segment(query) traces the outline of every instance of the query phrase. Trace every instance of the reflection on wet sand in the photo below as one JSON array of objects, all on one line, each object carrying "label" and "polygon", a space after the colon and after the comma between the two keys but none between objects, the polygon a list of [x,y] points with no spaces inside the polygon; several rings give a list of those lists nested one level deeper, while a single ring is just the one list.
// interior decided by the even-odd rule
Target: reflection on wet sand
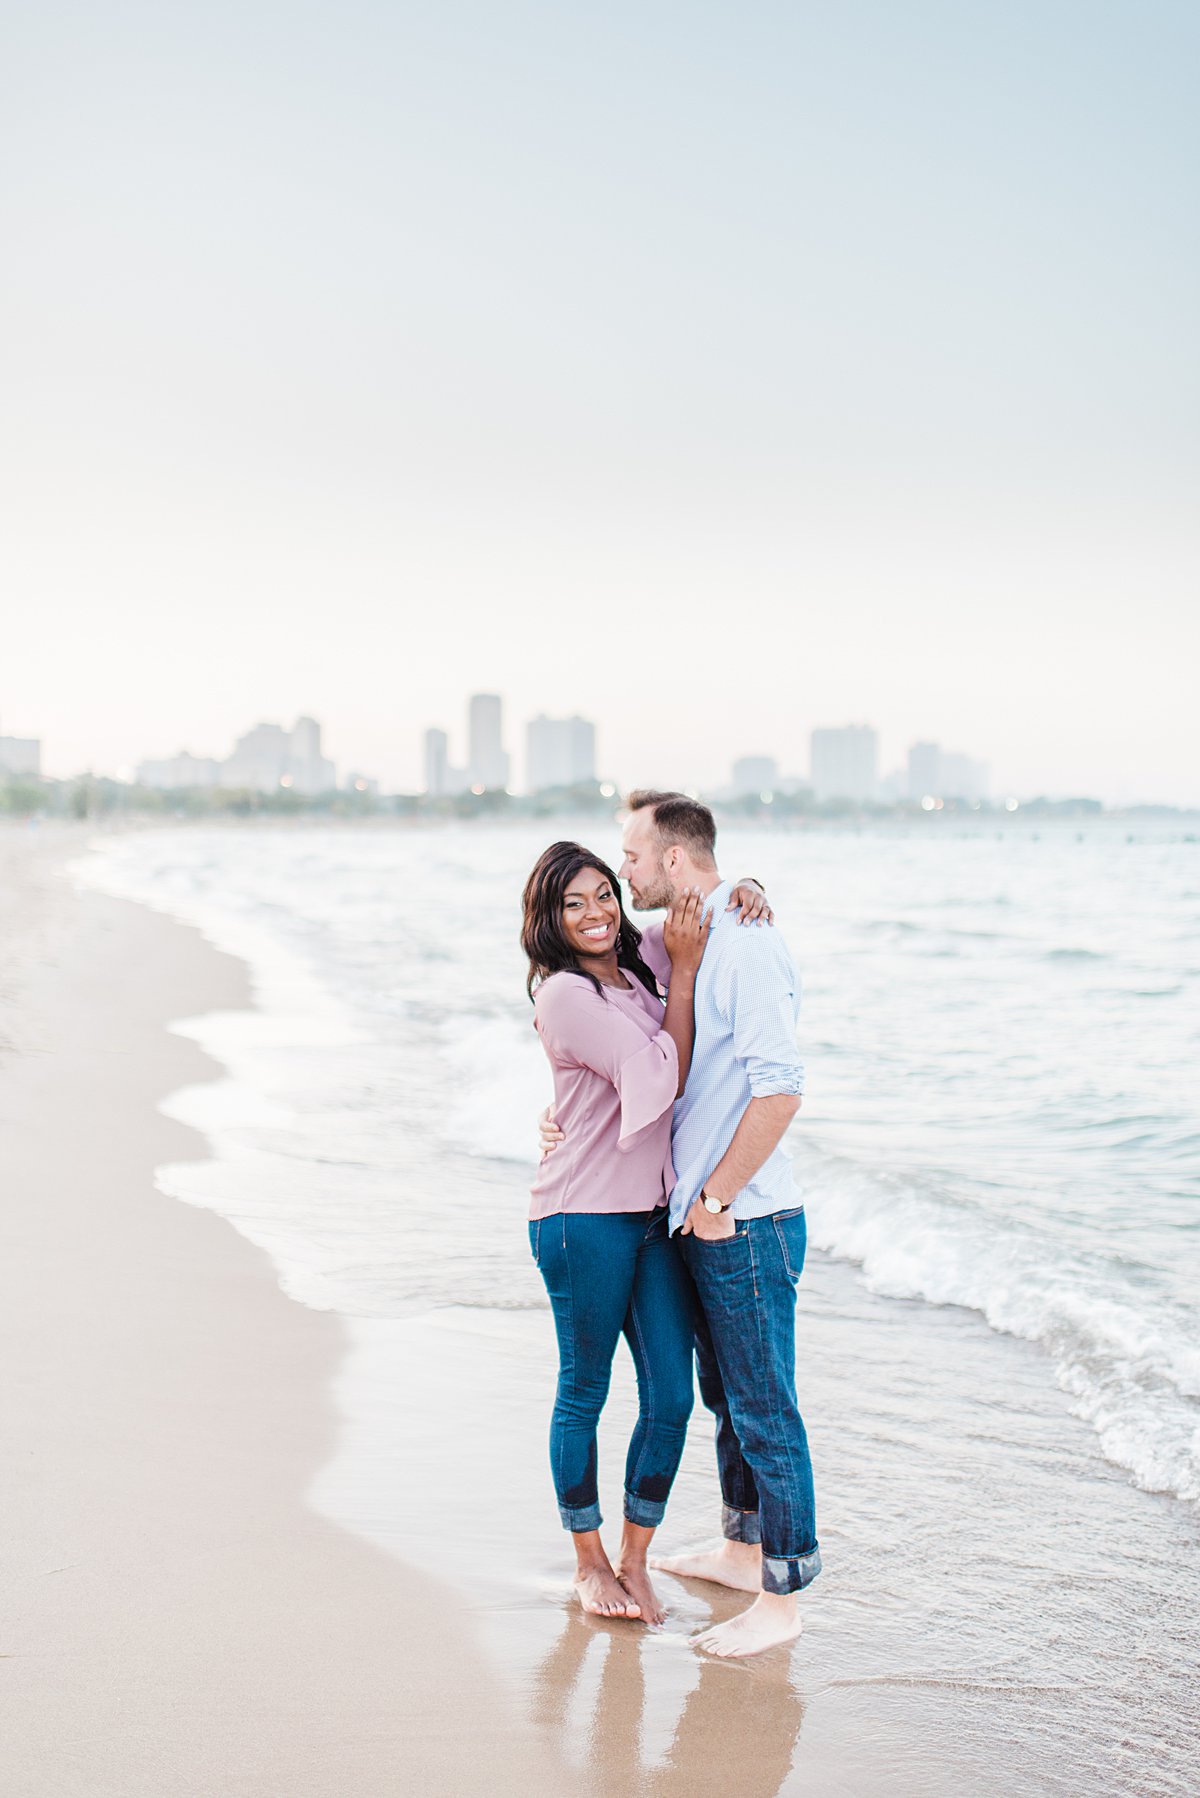
[{"label": "reflection on wet sand", "polygon": [[[789,1655],[772,1655],[754,1663],[717,1662],[694,1654],[682,1638],[592,1618],[573,1608],[566,1611],[559,1636],[534,1673],[532,1697],[535,1723],[552,1739],[557,1752],[577,1766],[595,1798],[691,1798],[721,1790],[746,1798],[776,1798],[789,1774],[804,1715],[803,1701],[791,1683]],[[648,1672],[652,1699],[647,1709]]]}]

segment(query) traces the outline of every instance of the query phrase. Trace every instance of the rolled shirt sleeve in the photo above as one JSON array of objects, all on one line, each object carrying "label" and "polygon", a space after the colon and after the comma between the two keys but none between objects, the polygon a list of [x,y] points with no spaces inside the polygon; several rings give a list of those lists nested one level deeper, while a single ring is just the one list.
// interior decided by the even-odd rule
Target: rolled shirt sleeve
[{"label": "rolled shirt sleeve", "polygon": [[768,931],[739,931],[736,947],[722,971],[721,991],[717,996],[720,1010],[731,1025],[735,1057],[745,1066],[752,1097],[784,1094],[798,1096],[804,1091],[804,1065],[796,1045],[800,998],[799,979],[788,955]]},{"label": "rolled shirt sleeve", "polygon": [[675,1103],[679,1072],[676,1044],[663,1028],[650,1035],[596,990],[585,977],[568,974],[556,976],[537,991],[534,1019],[548,1049],[563,1062],[574,1062],[609,1080],[619,1094],[621,1114],[618,1148],[624,1151],[634,1147],[643,1132],[659,1122]]}]

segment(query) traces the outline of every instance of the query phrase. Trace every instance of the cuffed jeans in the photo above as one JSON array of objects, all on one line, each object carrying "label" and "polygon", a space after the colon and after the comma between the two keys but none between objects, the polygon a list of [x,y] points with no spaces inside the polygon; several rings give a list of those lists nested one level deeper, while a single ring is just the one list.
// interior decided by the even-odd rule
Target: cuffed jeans
[{"label": "cuffed jeans", "polygon": [[733,1237],[709,1242],[692,1233],[678,1238],[701,1301],[696,1327],[696,1355],[701,1398],[717,1419],[716,1441],[725,1537],[763,1546],[763,1590],[779,1594],[800,1590],[819,1574],[821,1564],[815,1531],[815,1506],[810,1453],[795,1391],[795,1301],[806,1248],[806,1221],[801,1208],[737,1222]]},{"label": "cuffed jeans", "polygon": [[564,1528],[576,1533],[601,1527],[597,1475],[597,1424],[607,1396],[613,1358],[620,1335],[625,1334],[636,1368],[640,1413],[628,1448],[624,1516],[631,1522],[651,1527],[660,1523],[681,1456],[693,1399],[692,1350],[695,1317],[693,1292],[675,1244],[669,1236],[667,1207],[650,1212],[602,1214],[569,1212],[530,1222],[530,1245],[551,1301],[559,1347],[560,1369],[550,1437],[551,1469]]}]

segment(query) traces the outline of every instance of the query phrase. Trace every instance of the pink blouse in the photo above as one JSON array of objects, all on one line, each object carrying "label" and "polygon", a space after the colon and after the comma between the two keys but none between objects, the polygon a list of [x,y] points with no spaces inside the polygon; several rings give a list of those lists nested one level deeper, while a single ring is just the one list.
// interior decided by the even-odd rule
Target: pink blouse
[{"label": "pink blouse", "polygon": [[675,1183],[671,1155],[671,1124],[678,1077],[678,1055],[673,1041],[663,1027],[663,1003],[630,974],[629,990],[604,985],[598,994],[588,978],[562,971],[545,980],[535,993],[534,1020],[553,1070],[556,1116],[566,1138],[541,1162],[532,1189],[531,1220],[570,1211],[597,1213],[647,1211],[665,1203]]}]

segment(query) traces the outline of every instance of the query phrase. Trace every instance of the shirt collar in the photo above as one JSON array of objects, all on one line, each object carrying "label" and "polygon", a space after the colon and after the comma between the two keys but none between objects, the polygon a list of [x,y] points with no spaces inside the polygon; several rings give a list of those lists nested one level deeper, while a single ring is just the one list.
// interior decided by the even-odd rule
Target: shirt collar
[{"label": "shirt collar", "polygon": [[725,908],[728,904],[732,890],[732,882],[728,880],[722,880],[707,897],[705,903],[706,907],[712,910],[713,916],[713,928],[725,914]]}]

